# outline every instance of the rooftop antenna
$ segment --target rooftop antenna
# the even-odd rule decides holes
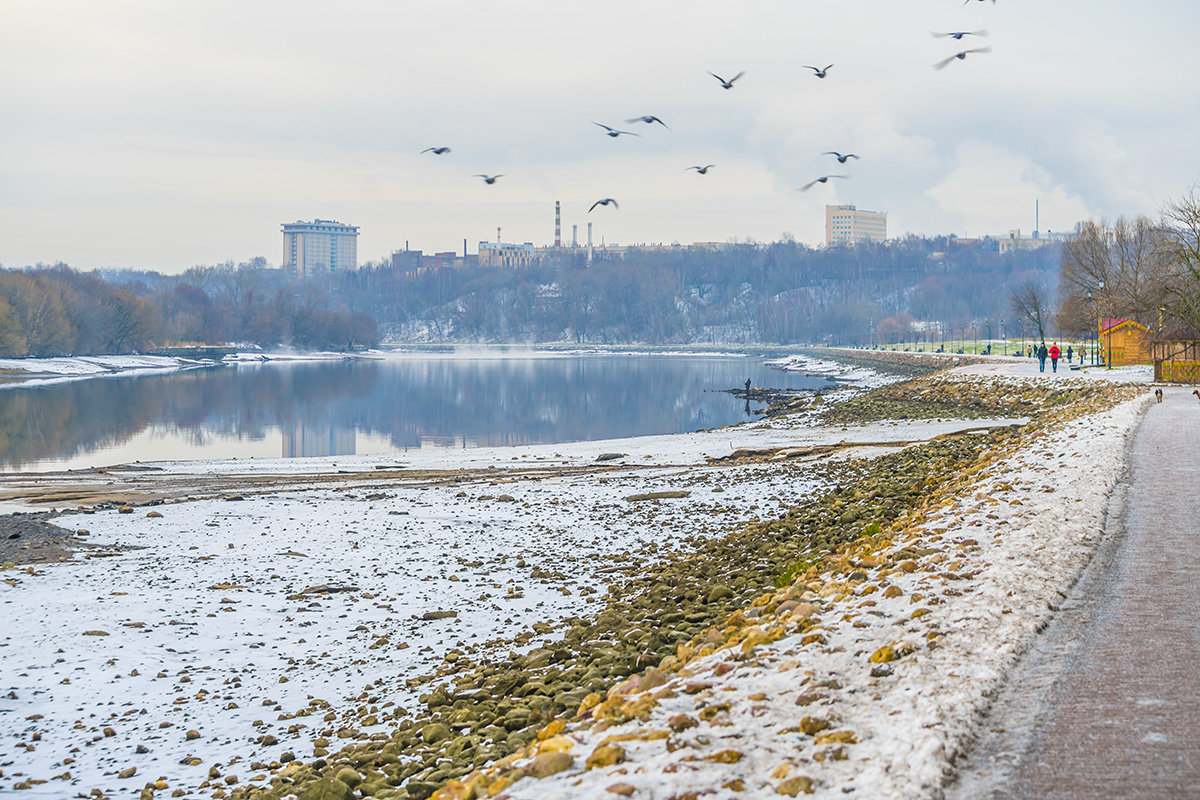
[[[1033,233],[1033,238],[1039,238],[1040,220],[1040,215],[1039,200],[1035,199],[1035,225]]]
[[[572,248],[578,248],[578,225],[573,223],[572,228]]]

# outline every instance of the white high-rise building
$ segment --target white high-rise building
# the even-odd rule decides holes
[[[282,224],[283,240],[283,270],[293,277],[307,277],[319,274],[354,270],[357,266],[357,245],[358,227],[343,224],[337,221],[316,219],[310,222],[300,221]]]

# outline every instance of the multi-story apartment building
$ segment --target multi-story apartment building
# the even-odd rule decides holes
[[[886,240],[886,212],[858,210],[854,204],[826,205],[825,240],[827,246],[838,244],[849,244],[866,241],[879,242]]]
[[[317,274],[355,270],[357,266],[356,250],[358,227],[343,224],[337,221],[316,219],[310,222],[300,221],[282,224],[283,240],[283,270],[293,277],[309,277]]]

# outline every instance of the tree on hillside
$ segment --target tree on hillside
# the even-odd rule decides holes
[[[1037,331],[1039,341],[1044,341],[1046,324],[1049,318],[1049,307],[1048,300],[1045,290],[1035,282],[1029,281],[1013,291],[1010,297],[1010,306],[1019,319],[1030,323]]]

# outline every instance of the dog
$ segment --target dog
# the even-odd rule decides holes
[[[1194,390],[1193,393],[1199,400],[1200,398],[1200,390]]]
[[[1163,399],[1163,392],[1161,388],[1156,388],[1154,394],[1158,403],[1162,403]]]

